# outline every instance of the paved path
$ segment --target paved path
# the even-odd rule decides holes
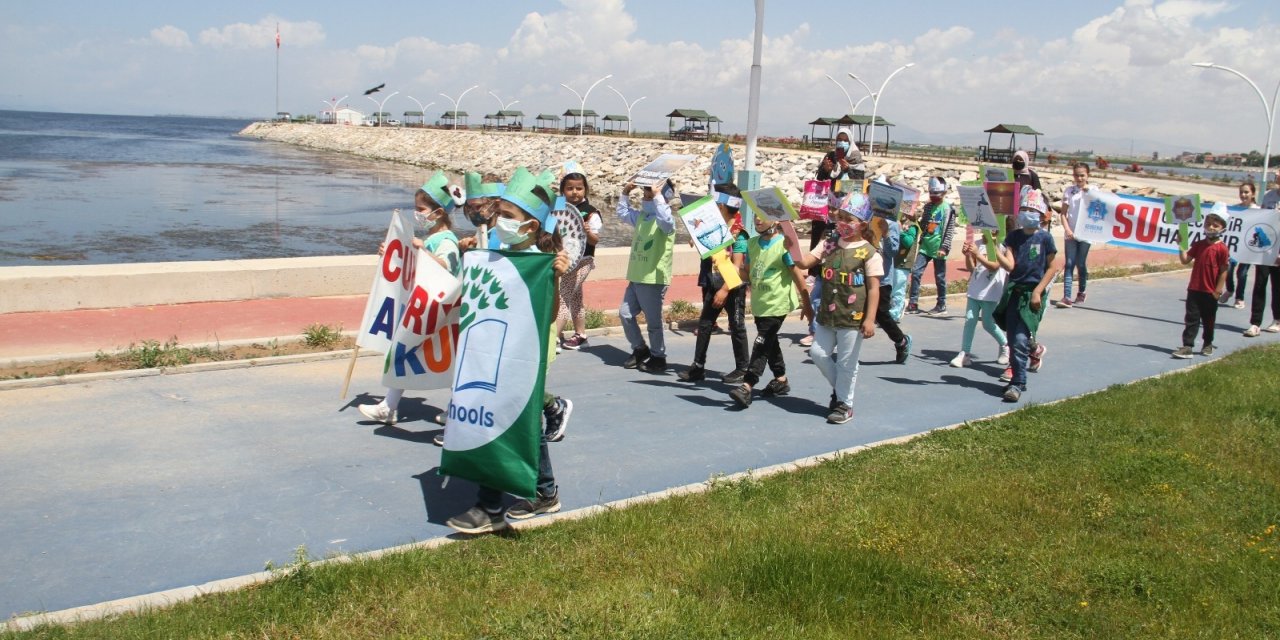
[[[71,607],[260,571],[267,561],[286,564],[301,544],[315,557],[380,548],[446,535],[445,519],[467,508],[474,498],[474,486],[456,479],[444,489],[435,471],[441,452],[429,442],[438,429],[430,420],[445,399],[446,392],[411,392],[401,405],[404,421],[394,428],[365,422],[352,405],[379,395],[375,358],[362,358],[356,370],[352,403],[338,400],[344,360],[92,382],[0,392],[0,541],[0,615]],[[906,365],[891,364],[892,346],[880,333],[865,347],[853,423],[830,426],[823,419],[829,389],[800,347],[785,347],[794,395],[735,410],[722,384],[685,385],[671,374],[652,376],[620,368],[628,347],[619,339],[594,339],[590,351],[563,354],[554,365],[548,388],[576,402],[566,440],[550,450],[567,510],[702,481],[715,474],[762,467],[1002,412],[994,342],[979,329],[976,366],[957,370],[946,366],[958,345],[963,320],[912,317],[905,323],[918,348]],[[1130,280],[1099,281],[1091,287],[1089,307],[1050,311],[1040,336],[1049,349],[1042,372],[1032,375],[1023,404],[1050,401],[1200,362],[1171,360],[1169,353],[1180,337],[1185,273]],[[1246,312],[1223,308],[1220,314],[1219,353],[1275,339],[1241,337]],[[691,360],[693,336],[680,333],[669,337],[670,361],[682,366]],[[715,338],[709,368],[725,371],[730,360],[728,339]],[[788,338],[798,338],[803,328],[794,320],[783,329]]]

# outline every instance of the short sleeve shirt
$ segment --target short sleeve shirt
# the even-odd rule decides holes
[[[1229,256],[1229,250],[1226,244],[1222,242],[1212,242],[1207,239],[1202,239],[1193,243],[1188,250],[1188,256],[1194,260],[1193,266],[1188,286],[1189,291],[1212,293],[1216,291],[1217,282],[1223,269],[1227,267]]]
[[[1008,234],[1004,243],[1013,253],[1015,266],[1008,276],[1009,283],[1020,284],[1037,284],[1043,279],[1049,263],[1049,257],[1057,253],[1055,242],[1051,234],[1043,229],[1039,229],[1028,235],[1023,229]]]

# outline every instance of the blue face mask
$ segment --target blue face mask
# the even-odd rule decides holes
[[[1018,220],[1022,229],[1032,229],[1039,228],[1041,223],[1041,218],[1040,213],[1032,210],[1023,210],[1019,212]]]
[[[836,148],[841,150],[846,151],[850,148],[850,143],[845,141],[838,141],[836,144]]]

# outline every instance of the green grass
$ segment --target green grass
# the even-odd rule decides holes
[[[147,340],[139,344],[130,344],[128,348],[110,354],[100,351],[94,356],[97,361],[111,364],[120,369],[137,369],[180,366],[189,364],[198,359],[217,361],[230,358],[230,354],[224,354],[220,349],[205,347],[196,347],[192,348],[179,346],[175,336],[163,343],[155,340]]]
[[[321,348],[328,348],[338,343],[342,339],[341,326],[335,327],[325,324],[315,323],[304,328],[303,333],[303,341],[307,346]]]
[[[737,481],[713,480],[712,490],[548,527],[343,565],[306,565],[286,579],[244,591],[212,596],[145,615],[37,631],[38,638],[271,637],[332,638],[1263,638],[1280,637],[1280,411],[1273,385],[1280,373],[1280,347],[1241,351],[1208,366],[1050,406],[1032,406],[1009,416],[846,457],[794,473]]]
[[[606,314],[601,310],[597,309],[587,308],[584,313],[584,318],[586,329],[594,329],[606,326],[607,320]]]

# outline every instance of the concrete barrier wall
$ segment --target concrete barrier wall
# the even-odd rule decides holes
[[[368,294],[376,267],[376,255],[243,260],[93,265],[0,267],[0,313],[106,308],[280,297],[307,297]],[[597,267],[592,279],[625,279],[629,248],[607,248],[596,251]],[[689,246],[677,246],[673,271],[678,275],[697,274],[698,254]]]

